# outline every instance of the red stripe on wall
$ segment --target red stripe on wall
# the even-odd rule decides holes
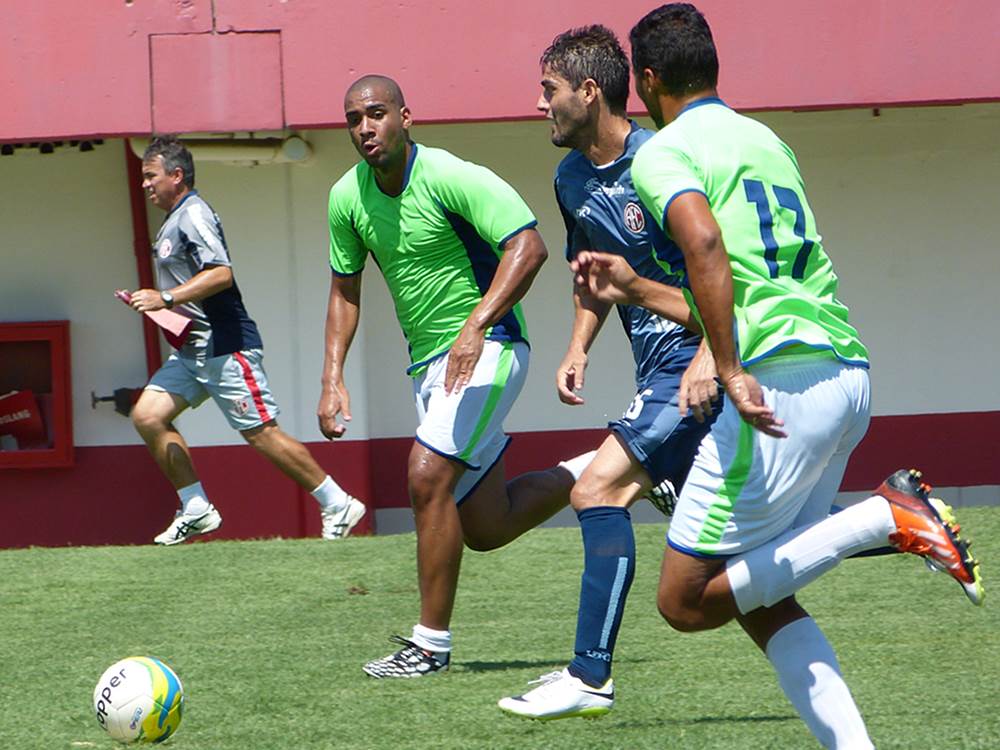
[[[118,544],[146,544],[170,522],[178,500],[166,479],[160,474],[143,445],[76,448],[76,465],[70,469],[0,470],[0,547]],[[993,453],[1000,442],[1000,411],[875,417],[867,436],[851,458],[842,487],[846,492],[873,489],[896,468],[920,467],[931,484],[947,487],[1000,485],[1000,464]],[[226,520],[214,539],[319,536],[320,520],[316,502],[248,446],[241,445],[192,448],[195,463],[206,490]],[[362,441],[312,443],[307,446],[319,462],[348,492],[363,499],[370,508],[407,508],[406,467],[412,438],[391,438]],[[598,446],[607,433],[602,429],[517,433],[505,459],[508,477],[550,465]],[[373,516],[370,512],[355,533],[370,533]]]

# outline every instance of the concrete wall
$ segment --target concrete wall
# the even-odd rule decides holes
[[[397,77],[413,101],[422,101],[424,118],[444,121],[522,118],[531,116],[534,99],[523,94],[538,81],[537,57],[555,35],[571,27],[601,22],[625,38],[632,25],[656,4],[640,0],[573,0],[482,2],[463,0],[351,3],[322,0],[230,0],[118,1],[95,4],[70,0],[51,0],[43,3],[11,3],[0,26],[0,99],[6,106],[0,122],[0,140],[24,141],[86,135],[145,134],[154,131],[230,131],[312,127],[343,123],[341,96],[348,84],[364,73],[385,72]],[[891,0],[758,0],[752,4],[705,0],[698,3],[711,23],[720,50],[723,94],[740,108],[775,109],[1000,99],[1000,45],[996,44],[1000,5],[975,1]]]
[[[992,376],[1000,367],[994,324],[1000,317],[995,242],[1000,232],[994,198],[1000,155],[994,140],[1000,126],[1000,104],[951,107],[799,113],[777,112],[760,115],[796,150],[827,249],[841,277],[842,296],[872,353],[875,415],[999,411],[1000,401]],[[75,441],[84,447],[140,445],[131,425],[104,405],[91,410],[90,391],[107,394],[118,386],[138,386],[146,380],[139,319],[110,295],[115,286],[135,287],[123,142],[111,139],[91,153],[62,150],[46,157],[33,152],[0,158],[0,179],[6,199],[0,203],[0,321],[71,319]],[[304,131],[316,154],[311,164],[242,167],[206,162],[197,164],[198,187],[222,216],[243,295],[264,336],[268,374],[283,411],[281,421],[288,431],[309,443],[321,440],[314,415],[322,356],[322,333],[329,276],[324,216],[328,186],[356,161],[343,130]],[[571,319],[568,273],[562,259],[562,225],[551,192],[551,173],[563,153],[550,145],[543,122],[521,122],[414,126],[415,139],[492,167],[519,190],[536,212],[551,255],[524,304],[533,341],[532,374],[507,426],[513,432],[566,431],[600,427],[623,410],[632,395],[630,356],[616,320],[611,318],[592,355],[583,408],[564,407],[554,396],[553,374],[564,352]],[[362,324],[346,370],[355,415],[348,434],[351,441],[411,436],[415,423],[403,343],[383,281],[371,263],[364,281]],[[241,443],[211,404],[181,418],[180,426],[193,446],[218,446]],[[22,490],[13,471],[0,472],[0,497]],[[151,233],[162,215],[150,207]],[[411,101],[418,124],[423,102]],[[949,463],[959,467],[966,456],[954,455]],[[169,488],[154,491],[171,503]]]

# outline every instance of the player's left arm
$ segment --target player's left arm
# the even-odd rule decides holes
[[[490,287],[468,317],[450,351],[445,380],[445,393],[458,392],[468,383],[481,354],[486,331],[511,310],[515,304],[523,298],[548,255],[545,245],[539,233],[533,226],[521,230],[505,241],[502,256]]]
[[[765,403],[760,385],[752,375],[743,370],[733,331],[733,282],[729,257],[723,241],[722,232],[703,193],[691,191],[678,196],[669,205],[666,218],[672,236],[681,249],[684,256],[690,287],[715,359],[716,367],[724,388],[743,419],[766,434],[783,438],[782,422]]]

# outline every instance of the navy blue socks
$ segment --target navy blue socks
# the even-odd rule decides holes
[[[578,513],[583,540],[585,558],[581,586],[574,658],[568,667],[570,674],[595,687],[601,686],[610,678],[612,656],[626,600],[634,575],[636,554],[633,530],[628,509],[621,507],[600,506],[586,509]]]

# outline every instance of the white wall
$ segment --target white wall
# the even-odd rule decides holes
[[[995,323],[1000,319],[996,238],[1000,233],[995,175],[1000,174],[1000,105],[962,107],[871,110],[812,113],[767,113],[758,117],[776,129],[797,153],[827,249],[841,277],[841,294],[872,353],[876,415],[1000,409],[1000,397],[990,375],[1000,369]],[[69,318],[73,323],[74,424],[77,445],[138,443],[129,423],[104,406],[91,410],[88,394],[143,382],[145,374],[141,330],[136,318],[110,296],[112,288],[136,284],[122,142],[110,140],[91,153],[22,154],[0,158],[0,321]],[[305,132],[316,153],[313,164],[243,167],[199,162],[198,187],[222,217],[241,289],[264,337],[268,373],[289,431],[304,440],[320,440],[314,417],[322,355],[324,316],[329,277],[324,219],[328,186],[356,161],[345,131]],[[562,260],[562,224],[552,196],[551,173],[564,152],[549,145],[544,122],[415,126],[415,139],[489,166],[515,185],[535,211],[551,255],[524,304],[533,344],[531,375],[507,425],[513,431],[599,426],[622,411],[631,395],[631,358],[616,318],[611,318],[592,355],[583,408],[563,407],[554,396],[553,373],[563,354],[571,318],[568,273]],[[387,292],[372,263],[364,280],[362,327],[351,351],[347,374],[354,414],[350,438],[412,435],[414,423],[404,347]],[[240,442],[217,411],[207,406],[182,419],[181,427],[194,445]],[[162,214],[149,207],[154,230]]]

